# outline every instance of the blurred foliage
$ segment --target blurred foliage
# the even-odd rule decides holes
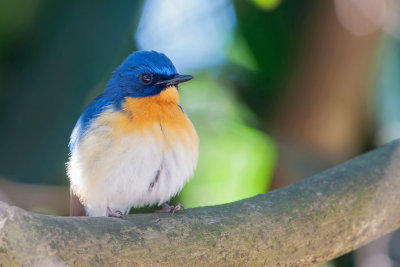
[[[234,1],[238,24],[234,38],[227,50],[229,64],[224,66],[218,83],[211,84],[205,79],[188,85],[189,89],[182,94],[191,94],[186,107],[196,106],[192,101],[203,103],[203,116],[213,113],[202,122],[190,110],[186,110],[193,119],[201,137],[199,165],[193,180],[185,187],[181,195],[184,204],[188,207],[202,205],[220,204],[251,196],[266,191],[270,182],[277,155],[277,151],[274,144],[268,137],[247,125],[263,129],[268,116],[273,110],[278,98],[282,95],[284,86],[289,78],[302,40],[299,26],[303,22],[307,7],[307,3],[281,3],[278,7],[279,1]],[[229,90],[233,89],[240,94],[230,99]],[[229,114],[226,110],[237,111],[235,115]],[[206,125],[207,131],[202,131],[202,125]],[[276,7],[273,12],[264,11]],[[221,112],[226,107],[225,103],[229,103],[228,108]],[[219,73],[219,70],[212,70],[213,73]]]
[[[250,127],[246,126],[245,122],[254,120],[254,115],[236,99],[232,92],[215,81],[206,71],[198,74],[192,82],[182,86],[180,92],[182,105],[196,127],[200,140],[199,162],[194,177],[184,188],[180,196],[182,201],[186,207],[213,205],[231,202],[265,192],[268,187],[273,168],[276,160],[276,151],[274,143],[264,134]]]
[[[240,49],[235,49],[228,51],[228,58],[232,58],[232,64],[227,65],[225,72],[226,79],[230,79],[240,94],[240,98],[247,102],[251,109],[258,115],[261,120],[268,121],[269,115],[273,113],[275,106],[282,95],[286,83],[290,80],[304,35],[301,30],[310,9],[311,1],[292,2],[284,1],[277,6],[273,11],[266,11],[249,1],[234,1],[238,24],[234,43],[237,41],[242,44]],[[245,68],[241,65],[237,65],[237,52],[244,49],[252,59],[257,69],[255,70]]]
[[[274,9],[280,4],[281,0],[252,0],[256,6],[260,7],[261,9],[268,10],[272,10]]]
[[[135,47],[132,36],[140,14],[142,2],[122,0],[112,1],[98,1],[94,4],[86,1],[63,1],[33,0],[28,2],[18,1],[2,1],[0,20],[0,55],[1,59],[0,68],[1,72],[0,115],[0,168],[2,175],[21,181],[38,183],[66,184],[64,164],[68,154],[67,145],[71,131],[80,113],[93,96],[87,97],[94,87],[99,86],[99,93],[109,74]]]

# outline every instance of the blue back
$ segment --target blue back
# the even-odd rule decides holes
[[[84,133],[90,125],[91,121],[97,117],[102,111],[113,103],[113,99],[102,94],[92,101],[92,102],[84,111],[79,118],[73,130],[70,138],[69,147],[70,151],[72,151],[81,138]]]

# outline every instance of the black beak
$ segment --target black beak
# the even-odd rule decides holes
[[[178,75],[175,75],[169,79],[160,81],[155,84],[158,85],[162,85],[166,86],[177,85],[177,84],[185,82],[190,80],[194,78],[193,76],[189,75],[182,75],[176,74]]]

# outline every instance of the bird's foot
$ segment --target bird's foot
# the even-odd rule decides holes
[[[112,211],[111,210],[108,206],[107,208],[107,212],[106,213],[107,217],[123,218],[122,217],[123,215],[121,211],[118,211],[118,210],[114,212]]]
[[[173,214],[178,211],[181,210],[185,209],[184,208],[182,204],[179,204],[175,206],[171,205],[171,206],[166,203],[163,203],[162,205],[162,209],[156,211],[156,213],[169,213]]]

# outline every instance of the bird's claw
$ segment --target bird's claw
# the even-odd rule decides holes
[[[107,217],[123,218],[122,217],[123,215],[121,211],[118,210],[113,212],[108,206],[107,209],[107,214],[106,212]]]
[[[171,205],[171,206],[166,203],[163,203],[161,209],[156,211],[156,213],[169,213],[173,214],[178,211],[180,210],[184,210],[184,208],[182,204],[179,204],[175,206]]]
[[[175,206],[171,206],[173,207],[170,213],[173,214],[177,211],[181,210],[185,210],[184,209],[183,205],[179,203],[180,204],[178,204],[174,207]]]

